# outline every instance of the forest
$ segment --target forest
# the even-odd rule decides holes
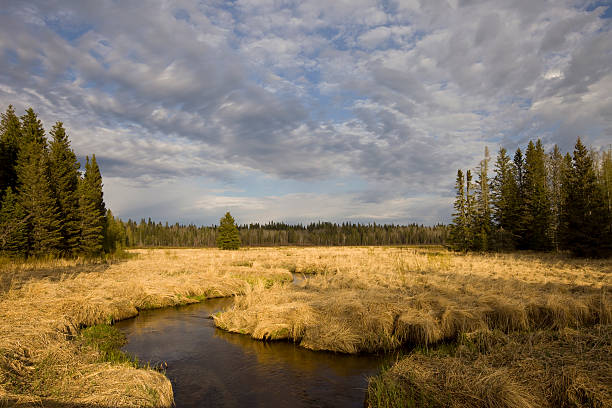
[[[13,106],[1,114],[0,129],[0,234],[0,253],[14,257],[73,257],[77,256],[94,257],[110,251],[112,246],[106,238],[106,212],[102,189],[102,178],[95,156],[87,157],[84,171],[80,172],[80,164],[70,145],[69,139],[62,122],[57,121],[49,132],[50,140],[46,137],[42,123],[31,107],[20,118],[16,115]]]
[[[517,149],[512,160],[504,147],[500,149],[495,162],[494,175],[491,179],[488,174],[490,162],[488,149],[475,172],[458,170],[456,180],[456,197],[449,241],[451,247],[461,251],[474,250],[479,251],[502,250],[535,250],[539,251],[562,250],[568,251],[577,256],[597,257],[608,256],[612,251],[612,148],[602,152],[590,151],[578,137],[572,156],[567,152],[564,156],[556,144],[549,153],[545,152],[541,140],[529,142],[524,155],[521,149]]]

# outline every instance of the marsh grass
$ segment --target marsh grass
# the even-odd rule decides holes
[[[440,248],[389,247],[385,248],[282,248],[246,248],[235,252],[212,249],[188,249],[134,250],[127,261],[104,263],[102,268],[75,260],[3,265],[0,274],[20,274],[21,282],[0,293],[0,405],[125,406],[170,407],[173,399],[170,382],[157,370],[137,368],[135,362],[112,352],[118,341],[107,328],[96,327],[138,315],[139,310],[194,303],[212,297],[237,296],[234,309],[213,316],[218,327],[264,340],[290,340],[306,348],[347,353],[374,352],[417,346],[422,350],[400,361],[377,380],[380,405],[397,399],[418,406],[425,397],[468,392],[493,402],[489,406],[533,406],[555,400],[572,407],[572,401],[606,401],[611,382],[605,375],[610,353],[588,354],[589,349],[603,350],[595,344],[607,344],[593,330],[608,334],[612,318],[610,295],[612,260],[574,260],[552,254],[452,254]],[[429,379],[430,391],[405,386],[402,374]],[[555,391],[532,394],[528,377],[535,377]],[[515,365],[514,351],[537,350],[539,354],[518,354],[523,361],[540,361],[539,365]],[[311,277],[293,285],[291,272],[310,271]],[[584,355],[585,364],[597,365],[596,376],[588,377],[580,358]],[[558,336],[575,339],[559,343],[554,336]],[[569,347],[577,341],[585,345],[580,349]],[[535,341],[533,333],[545,333]],[[554,366],[555,361],[565,361],[563,366]],[[514,337],[524,332],[524,340]],[[519,344],[514,349],[503,344]]]
[[[291,280],[291,274],[284,269],[247,268],[234,266],[232,262],[239,261],[246,252],[238,251],[240,256],[217,250],[138,250],[126,261],[97,268],[93,265],[79,265],[77,260],[14,264],[0,273],[29,270],[28,279],[0,294],[0,406],[93,406],[126,407],[136,406],[169,407],[173,401],[172,388],[168,379],[154,367],[143,366],[116,350],[120,340],[110,324],[115,321],[137,316],[139,310],[193,303],[212,297],[233,296],[247,292],[251,284],[263,286],[275,279]],[[39,269],[44,269],[45,275],[37,273]]]

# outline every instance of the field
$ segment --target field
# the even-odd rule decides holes
[[[197,302],[210,297],[239,295],[233,309],[215,316],[216,326],[263,340],[289,340],[309,349],[351,353],[403,350],[405,356],[370,381],[367,398],[368,406],[450,406],[463,407],[612,406],[612,303],[609,292],[612,285],[612,260],[576,260],[553,254],[453,254],[439,248],[347,247],[337,248],[290,248],[280,247],[233,251],[168,249],[134,251],[134,259],[108,265],[84,265],[62,261],[39,264],[3,264],[1,273],[12,278],[0,293],[0,405],[30,405],[169,406],[174,398],[169,381],[159,372],[109,351],[94,339],[106,336],[105,324],[137,315],[138,310]],[[309,278],[292,285],[290,272]]]

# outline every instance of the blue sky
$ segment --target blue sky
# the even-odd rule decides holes
[[[55,120],[63,120],[79,158],[95,153],[102,169],[106,204],[121,218],[149,218],[172,222],[214,223],[229,209],[240,223],[273,221],[308,222],[317,220],[431,224],[450,221],[455,170],[476,166],[486,145],[494,154],[502,145],[512,151],[539,136],[548,148],[556,144],[567,152],[579,134],[596,150],[612,143],[612,59],[611,4],[585,1],[371,0],[239,0],[122,2],[94,1],[6,1],[0,13],[0,104],[13,104],[19,112],[32,105],[49,129]]]

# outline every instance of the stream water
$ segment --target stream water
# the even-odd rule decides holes
[[[286,342],[264,342],[253,340],[249,336],[229,333],[216,328],[209,315],[232,305],[233,298],[207,300],[200,304],[142,312],[135,318],[115,323],[126,334],[128,341],[123,350],[138,357],[140,361],[150,361],[153,365],[164,361],[167,365],[166,374],[172,383],[177,407],[363,407],[368,377],[376,374],[381,366],[389,356],[353,356],[323,352],[313,352]]]

